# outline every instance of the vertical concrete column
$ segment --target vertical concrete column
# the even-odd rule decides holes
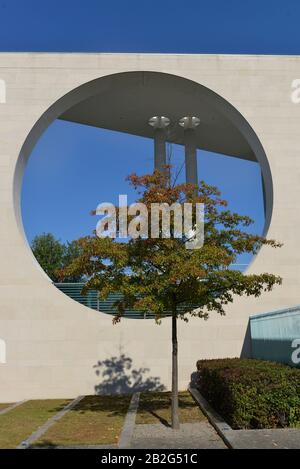
[[[166,169],[164,167],[166,164],[166,129],[170,123],[170,118],[163,116],[154,116],[149,119],[148,123],[154,130],[154,169],[158,170],[162,172]]]
[[[193,184],[198,184],[197,154],[196,139],[195,129],[200,123],[200,119],[195,116],[185,116],[179,120],[179,124],[184,130],[185,157],[186,182]]]
[[[185,162],[186,182],[193,184],[198,184],[197,156],[196,142],[195,135],[195,129],[188,129],[184,131],[185,149]]]
[[[165,130],[162,128],[157,128],[155,129],[154,130],[154,169],[158,170],[162,172],[164,171],[164,167],[166,164],[166,141]]]

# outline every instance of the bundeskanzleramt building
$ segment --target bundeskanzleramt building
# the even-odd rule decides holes
[[[263,179],[265,211],[265,235],[285,243],[281,250],[262,249],[249,267],[248,273],[273,272],[283,277],[283,285],[257,299],[239,298],[228,309],[225,318],[212,313],[209,320],[190,319],[188,324],[179,321],[180,353],[179,365],[180,388],[186,387],[198,358],[246,356],[251,354],[248,323],[250,315],[291,306],[299,303],[300,281],[300,257],[299,242],[300,220],[300,95],[297,90],[300,83],[300,57],[292,56],[121,54],[67,53],[0,53],[0,279],[0,402],[12,402],[27,398],[72,397],[81,394],[93,394],[101,378],[95,372],[96,362],[123,356],[131,358],[133,369],[148,368],[144,380],[158,378],[157,382],[169,387],[171,376],[170,319],[166,318],[160,326],[149,320],[125,319],[113,327],[109,315],[87,308],[62,293],[50,282],[33,257],[24,234],[20,209],[20,194],[24,169],[33,147],[47,127],[57,118],[153,138],[153,129],[147,123],[151,116],[168,116],[173,122],[187,115],[200,117],[193,144],[198,148],[259,162]],[[168,135],[168,140],[182,145],[184,138],[184,129]]]

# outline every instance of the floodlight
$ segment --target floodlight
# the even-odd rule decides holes
[[[200,124],[200,120],[198,117],[194,116],[183,116],[179,121],[179,125],[184,128],[184,130],[190,129],[194,129]]]
[[[169,126],[170,122],[170,120],[168,117],[164,116],[154,116],[150,118],[148,122],[149,125],[156,129],[163,129]]]

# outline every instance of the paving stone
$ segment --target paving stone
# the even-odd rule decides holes
[[[216,432],[209,422],[203,420],[202,422],[181,424],[179,430],[174,430],[161,424],[140,424],[135,426],[131,444],[131,448],[140,448],[147,449],[154,448],[159,449],[163,448],[168,449],[186,449],[190,448],[195,449],[208,449],[212,448],[223,449],[227,449],[223,441]]]
[[[300,449],[300,429],[258,429],[253,430],[231,430],[230,432],[226,432],[226,437],[234,449]]]

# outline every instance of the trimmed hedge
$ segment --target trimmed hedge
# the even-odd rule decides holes
[[[196,385],[200,392],[220,415],[235,429],[291,427],[300,426],[300,369],[292,368],[286,365],[267,361],[252,359],[236,359],[202,360],[197,361],[197,374]]]

